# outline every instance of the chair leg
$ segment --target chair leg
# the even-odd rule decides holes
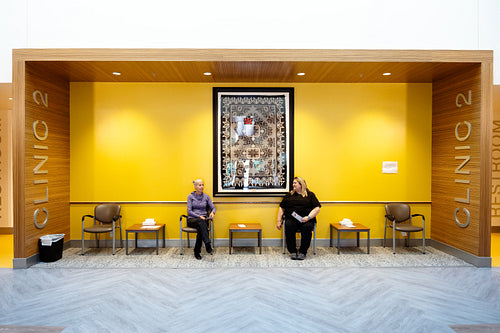
[[[180,231],[179,245],[180,251],[180,255],[183,255],[183,245],[182,232],[182,228]]]
[[[98,234],[95,234],[95,239],[97,244],[97,248],[99,248],[99,241]]]
[[[213,218],[211,221],[210,219],[211,228],[210,228],[211,244],[212,248],[215,248],[214,231],[213,222]]]
[[[395,226],[393,222],[393,254],[395,254]]]
[[[187,247],[190,248],[190,241],[189,237],[190,233],[188,231],[187,236]]]
[[[386,245],[386,237],[387,223],[384,228],[384,242],[383,246],[385,249]]]
[[[283,220],[282,227],[282,245],[283,249],[282,253],[284,254],[286,253],[285,248],[286,244],[286,240],[285,225],[284,221]]]
[[[82,250],[81,255],[84,255],[84,236],[85,232],[83,231],[83,227],[82,229]]]
[[[423,248],[422,253],[425,254],[425,227],[422,232],[423,234]]]
[[[313,254],[316,255],[316,225],[315,225],[313,233],[314,238],[313,239]]]
[[[116,231],[114,226],[113,225],[112,245],[112,254],[115,255],[115,240],[116,236],[115,238]]]

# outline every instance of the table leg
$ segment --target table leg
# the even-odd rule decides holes
[[[156,254],[158,255],[159,239],[159,230],[156,230]]]
[[[357,246],[359,249],[360,243],[360,232],[358,232],[360,231],[356,232],[357,236]]]
[[[262,253],[262,232],[261,229],[258,233],[259,246],[260,250],[259,249],[261,255]]]
[[[367,252],[369,255],[370,251],[370,232],[368,229],[367,234]]]
[[[135,233],[135,247],[137,250],[138,246],[138,234],[140,233],[136,232]]]
[[[128,255],[128,231],[126,231],[126,255]]]
[[[165,248],[165,226],[164,224],[162,230],[163,228],[163,248]]]
[[[231,254],[232,244],[232,231],[230,231],[229,234],[229,254]]]
[[[340,230],[337,230],[337,242],[338,256],[340,253]]]
[[[330,224],[330,247],[334,246],[333,245],[333,238],[332,240],[333,232],[333,228]]]

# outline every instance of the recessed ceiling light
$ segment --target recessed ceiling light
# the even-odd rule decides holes
[[[119,76],[120,75],[122,74],[119,72],[114,72],[111,74]]]
[[[381,74],[385,76],[389,76],[392,74],[390,72],[386,72],[386,73]]]
[[[207,76],[211,76],[213,74],[210,72],[204,72],[203,75]]]
[[[303,76],[307,73],[301,72],[297,73],[298,76]]]
[[[13,100],[13,98],[11,97],[7,98],[10,100]]]

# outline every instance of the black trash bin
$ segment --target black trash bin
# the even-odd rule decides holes
[[[39,257],[41,262],[53,262],[58,260],[62,258],[63,249],[64,241],[64,234],[50,234],[52,235],[47,235],[40,237],[39,242]]]

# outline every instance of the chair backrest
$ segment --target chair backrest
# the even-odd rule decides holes
[[[400,203],[397,203],[393,204],[386,204],[385,206],[386,214],[389,215],[389,219],[391,220],[395,220],[396,223],[400,223],[410,219],[410,206],[407,204]]]
[[[94,213],[95,219],[103,223],[110,223],[114,221],[112,220],[117,220],[120,214],[121,208],[121,206],[117,204],[101,204],[96,206],[95,205]]]

